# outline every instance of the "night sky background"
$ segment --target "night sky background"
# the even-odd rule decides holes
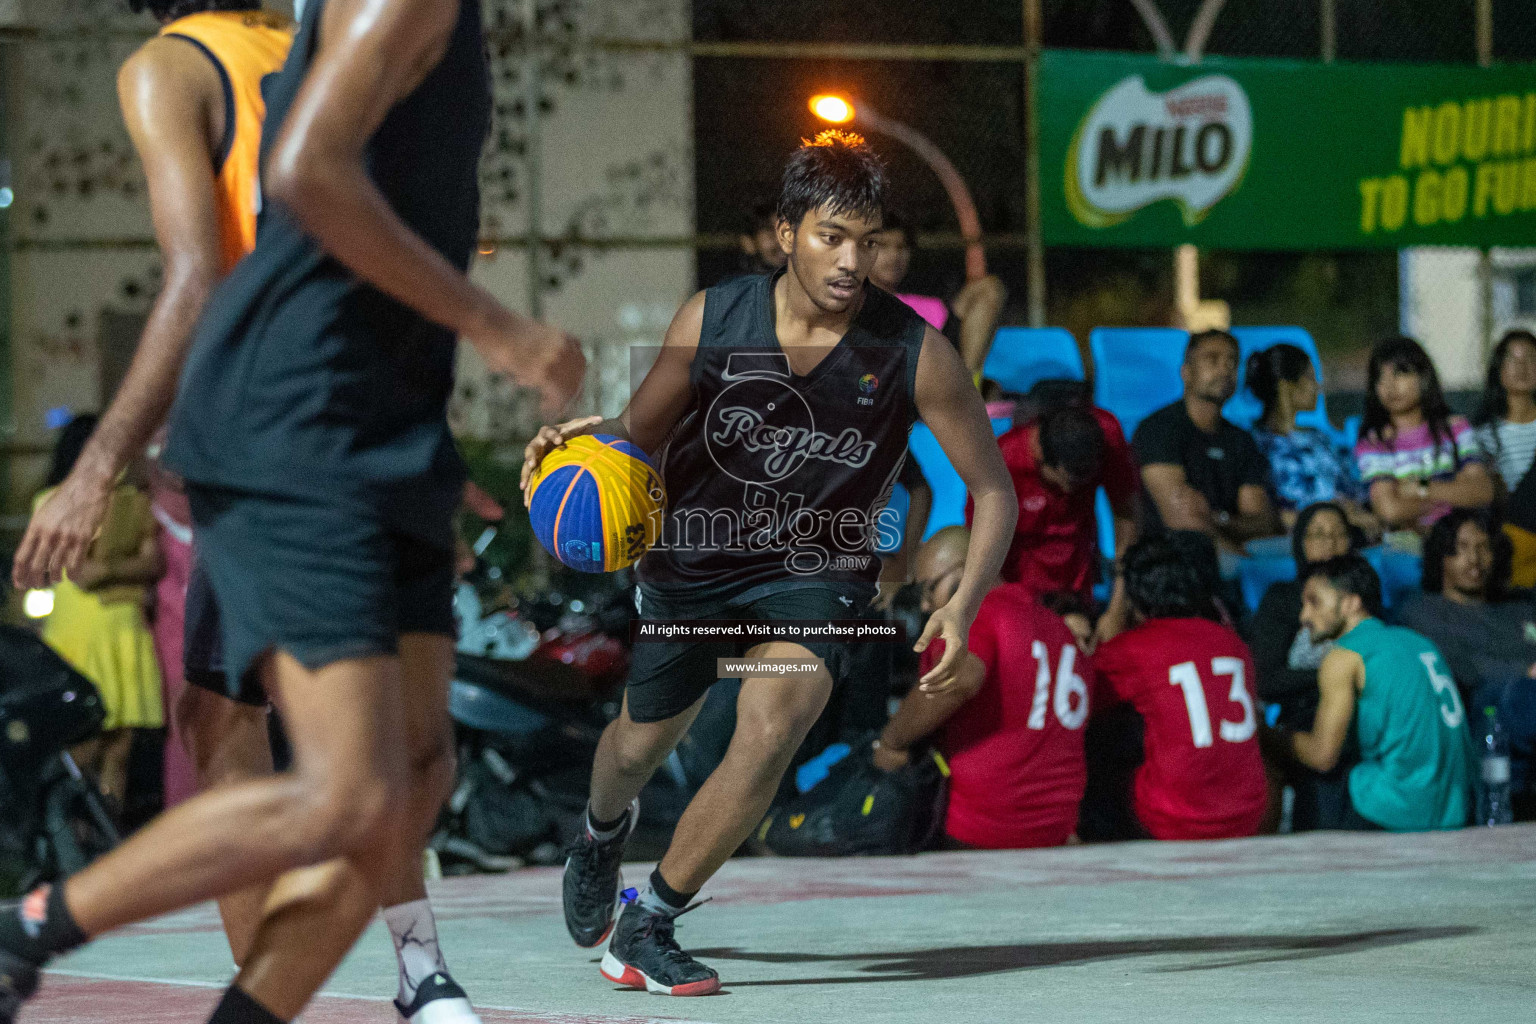
[[[1017,64],[699,58],[695,62],[697,226],[704,233],[738,231],[754,198],[772,195],[784,155],[819,126],[804,106],[809,95],[833,89],[849,90],[928,136],[951,158],[973,190],[985,233],[1025,231],[1022,72]],[[1396,329],[1396,253],[1212,253],[1202,254],[1202,293],[1230,301],[1236,322],[1300,322],[1311,329],[1323,348],[1343,357]],[[694,35],[697,40],[1019,45],[1022,41],[1022,4],[1010,0],[694,0]],[[1167,323],[1173,300],[1169,252],[1051,249],[1048,254],[1049,320],[1080,333],[1104,323]],[[1339,60],[1475,62],[1474,0],[1337,0]],[[1205,50],[1209,55],[1318,58],[1320,35],[1319,0],[1228,0]],[[1153,52],[1154,42],[1128,0],[1043,0],[1045,46]],[[902,147],[875,138],[897,185],[897,205],[922,232],[953,232],[958,229],[944,192],[927,168]],[[1504,61],[1536,60],[1536,23],[1528,0],[1494,0],[1495,58]],[[919,251],[907,284],[913,291],[952,297],[964,279],[958,249]],[[1011,288],[1004,323],[1023,323],[1023,249],[989,248],[989,265]],[[707,285],[739,269],[738,254],[717,249],[700,251],[700,284]],[[1158,0],[1176,42],[1181,47],[1200,0]]]

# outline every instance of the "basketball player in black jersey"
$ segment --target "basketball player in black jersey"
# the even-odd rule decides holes
[[[830,130],[798,151],[784,170],[776,234],[789,262],[774,274],[738,278],[694,296],[676,315],[655,363],[619,420],[581,419],[543,430],[528,449],[523,482],[551,448],[582,432],[627,435],[658,462],[669,498],[662,540],[638,564],[640,619],[856,620],[875,595],[881,562],[874,552],[880,516],[904,462],[909,427],[921,415],[976,498],[975,536],[955,598],[929,619],[917,649],[942,636],[944,657],[920,684],[931,691],[950,685],[976,611],[1006,552],[1018,510],[980,397],[952,346],[895,297],[865,283],[878,251],[887,184],[881,163],[859,137]],[[606,730],[595,758],[586,831],[570,853],[563,882],[567,928],[579,946],[594,947],[613,933],[601,972],[615,983],[675,995],[705,995],[720,989],[717,973],[679,949],[672,921],[761,821],[794,752],[822,710],[847,661],[848,644],[821,641],[742,644],[686,641],[638,644],[621,714]],[[691,724],[716,676],[716,658],[813,658],[814,675],[745,677],[737,705],[737,726],[726,756],[690,804],[660,865],[615,920],[623,845],[638,815],[637,795]]]
[[[0,915],[0,1024],[10,1024],[50,958],[111,929],[253,885],[273,886],[240,973],[211,1017],[218,1024],[272,1024],[293,1019],[373,917],[384,885],[419,851],[453,776],[446,694],[453,653],[451,520],[464,479],[445,420],[457,334],[468,338],[492,368],[542,390],[550,407],[562,406],[579,385],[584,361],[571,338],[510,313],[464,274],[478,230],[478,161],[491,107],[479,0],[309,0],[290,58],[269,84],[257,246],[220,285],[197,332],[172,413],[167,465],[187,482],[201,556],[221,611],[225,667],[234,682],[254,665],[286,721],[295,756],[291,772],[204,793],[161,816],[118,849],[61,883],[39,889]]]

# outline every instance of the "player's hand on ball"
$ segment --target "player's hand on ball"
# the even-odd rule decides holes
[[[571,438],[587,433],[604,421],[602,416],[592,415],[575,419],[556,425],[542,427],[525,448],[525,460],[521,472],[520,485],[526,507],[530,500],[529,486],[533,476],[549,452],[564,445]]]
[[[940,608],[931,614],[921,635],[913,649],[920,654],[937,638],[945,641],[945,649],[937,665],[919,680],[919,691],[931,694],[943,692],[954,685],[961,663],[961,655],[967,651],[967,639],[969,623],[963,621],[960,611],[951,604]]]

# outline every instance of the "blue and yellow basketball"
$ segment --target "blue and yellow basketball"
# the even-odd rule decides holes
[[[612,435],[579,435],[546,455],[530,483],[530,513],[533,530],[545,549],[565,565],[583,572],[617,571],[637,561],[659,537],[665,496],[661,478],[643,451],[631,442]]]

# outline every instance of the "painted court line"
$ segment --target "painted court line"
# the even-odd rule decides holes
[[[82,1024],[199,1020],[214,1007],[209,992],[224,990],[226,983],[170,978],[148,977],[50,968],[44,977],[78,981],[46,987],[28,1008],[26,1020],[46,1024]],[[679,1018],[537,1011],[525,1008],[475,1004],[486,1024],[708,1024]],[[306,1010],[296,1024],[361,1024],[381,1020],[375,1008],[383,1004],[391,1006],[386,1019],[399,1021],[389,997],[322,991]],[[186,998],[166,998],[169,994],[134,990],[142,986],[189,990]],[[136,1003],[143,1011],[130,1015],[125,1006]]]

